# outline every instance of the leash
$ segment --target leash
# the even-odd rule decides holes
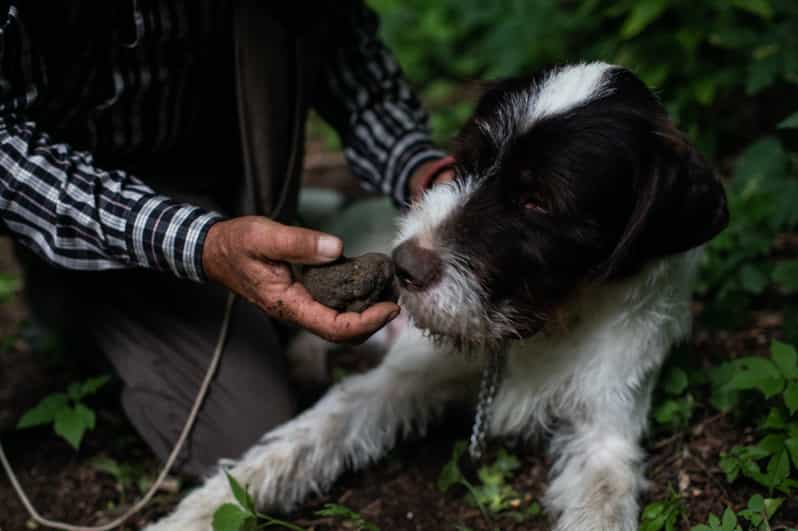
[[[490,419],[491,406],[495,398],[502,380],[508,352],[508,346],[503,346],[499,349],[491,353],[488,362],[482,369],[480,387],[469,447],[469,455],[474,460],[478,460],[482,457],[485,447],[485,442]]]
[[[200,409],[207,395],[211,382],[217,371],[227,341],[230,323],[237,296],[231,292],[227,296],[223,319],[211,360],[184,426],[167,460],[156,479],[142,498],[126,512],[109,523],[95,526],[73,525],[43,517],[31,502],[21,485],[5,453],[1,439],[0,442],[0,462],[18,497],[33,520],[42,526],[67,531],[109,531],[120,526],[145,507],[160,488],[176,460],[194,426]],[[300,43],[295,41],[294,51],[296,68],[295,72],[296,94],[293,111],[294,134],[287,164],[288,172],[277,202],[267,217],[275,220],[284,208],[294,176],[297,172],[298,154],[298,147],[303,129],[300,125],[302,84]]]

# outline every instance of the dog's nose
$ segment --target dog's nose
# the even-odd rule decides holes
[[[404,288],[421,291],[431,286],[441,277],[442,262],[436,253],[420,246],[412,240],[408,240],[393,250],[392,257],[395,264],[397,277]]]

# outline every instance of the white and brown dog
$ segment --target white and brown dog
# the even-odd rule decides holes
[[[460,136],[455,181],[432,189],[403,216],[394,255],[402,285],[401,304],[412,321],[376,370],[344,380],[301,416],[269,432],[230,471],[250,489],[260,510],[290,510],[310,494],[328,488],[346,469],[361,467],[383,456],[402,434],[422,430],[454,402],[474,400],[481,371],[489,356],[461,355],[462,350],[479,353],[506,352],[505,373],[490,409],[487,435],[528,437],[546,433],[554,463],[544,502],[560,531],[635,530],[638,522],[638,495],[643,485],[641,440],[656,375],[671,346],[688,335],[691,319],[689,299],[700,246],[724,228],[728,218],[723,187],[702,158],[671,123],[659,102],[638,78],[625,69],[597,62],[549,69],[533,77],[500,82],[489,88]],[[215,508],[233,499],[226,478],[220,472],[186,498],[173,513],[150,530],[208,531]]]

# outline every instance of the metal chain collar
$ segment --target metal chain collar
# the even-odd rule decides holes
[[[490,410],[500,385],[507,356],[507,348],[503,347],[492,353],[482,370],[480,387],[469,447],[469,454],[474,461],[481,458],[484,451],[488,427],[490,419]]]

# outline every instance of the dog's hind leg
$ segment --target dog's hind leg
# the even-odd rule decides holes
[[[295,419],[265,434],[229,472],[253,495],[259,511],[290,510],[313,492],[324,491],[347,468],[357,468],[378,459],[391,449],[400,435],[425,428],[429,421],[443,410],[446,403],[471,395],[479,366],[456,355],[443,353],[424,339],[416,329],[408,328],[379,367],[367,373],[348,378],[334,387],[313,407]],[[149,531],[208,531],[213,513],[221,504],[234,501],[224,474],[220,471],[184,500],[173,515],[151,527]]]

